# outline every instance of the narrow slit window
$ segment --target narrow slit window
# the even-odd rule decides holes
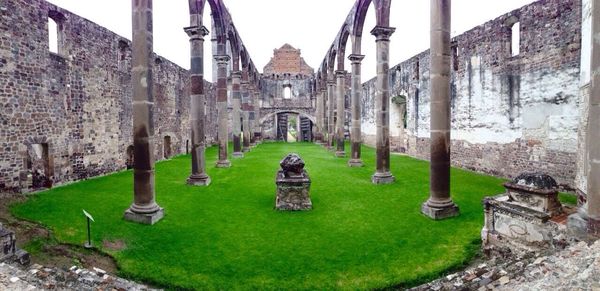
[[[291,87],[284,87],[284,92],[283,92],[284,94],[283,95],[284,99],[291,99]]]
[[[519,22],[515,22],[511,27],[511,52],[512,56],[515,56],[520,54],[520,24]]]
[[[53,53],[58,54],[59,53],[58,48],[58,36],[59,30],[58,32],[59,27],[58,23],[53,19],[49,17],[48,20],[48,34],[49,40],[48,38],[49,51]]]

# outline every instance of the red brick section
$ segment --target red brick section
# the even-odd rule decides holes
[[[274,55],[271,59],[269,63],[264,67],[263,72],[265,75],[280,74],[284,74],[286,73],[291,74],[310,75],[314,74],[314,69],[307,65],[305,61],[301,56],[301,52],[300,49],[297,49],[288,44],[284,44],[281,48],[274,50]]]

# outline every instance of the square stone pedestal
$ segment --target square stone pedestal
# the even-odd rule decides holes
[[[363,165],[363,163],[361,159],[350,159],[348,162],[348,166],[351,167],[362,167]]]
[[[289,154],[280,162],[281,168],[277,173],[276,178],[276,197],[275,206],[276,210],[291,211],[312,210],[312,204],[309,192],[311,182],[307,172],[304,169],[304,161],[296,154]]]
[[[210,185],[211,181],[210,177],[207,175],[192,175],[187,179],[187,183],[188,185],[197,186],[206,186]]]
[[[390,184],[394,182],[395,181],[395,177],[389,172],[385,172],[387,173],[376,173],[372,176],[372,180],[371,178],[373,184]]]
[[[441,207],[441,208],[429,206],[427,202],[426,202],[422,204],[421,212],[432,219],[436,220],[440,220],[452,217],[458,216],[459,214],[459,208],[456,204],[452,203],[452,204],[446,207]]]
[[[312,204],[309,193],[311,183],[307,174],[300,177],[285,177],[283,171],[279,171],[277,175],[276,186],[277,186],[276,201],[276,209],[279,210],[295,211],[304,210],[312,210]]]
[[[164,210],[163,208],[159,208],[159,210],[155,212],[151,213],[137,213],[131,210],[131,208],[129,208],[125,211],[124,215],[124,219],[130,221],[139,223],[144,224],[152,225],[164,217]]]

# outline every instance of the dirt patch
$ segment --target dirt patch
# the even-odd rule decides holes
[[[103,243],[103,247],[106,249],[113,251],[120,251],[126,248],[126,246],[125,242],[121,240],[117,240],[113,241],[104,240]]]
[[[60,244],[53,238],[52,234],[49,230],[38,224],[31,222],[18,219],[11,215],[9,208],[11,204],[26,201],[27,197],[21,194],[0,193],[0,222],[9,229],[15,232],[18,247],[30,250],[32,263],[35,263],[46,266],[67,269],[74,265],[82,266],[90,269],[94,267],[100,268],[112,274],[117,273],[117,266],[113,259],[109,256],[95,250],[88,250],[80,246]]]

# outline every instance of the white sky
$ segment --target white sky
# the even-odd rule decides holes
[[[272,56],[273,50],[287,43],[302,50],[302,55],[308,64],[317,70],[355,0],[224,0],[227,7],[253,61],[260,73]],[[397,29],[391,38],[390,49],[390,67],[409,58],[429,47],[429,0],[393,0],[391,8],[391,26]],[[185,68],[189,68],[189,40],[182,28],[189,25],[189,14],[187,0],[154,0],[154,50],[159,54]],[[48,1],[99,24],[131,40],[131,1],[127,0],[48,0]],[[531,0],[454,0],[452,4],[452,26],[454,36],[497,17],[534,1]],[[362,53],[366,55],[362,68],[362,80],[365,81],[375,76],[375,39],[369,32],[375,23],[374,9],[371,4],[363,30]],[[210,62],[205,62],[205,79],[212,80],[212,71],[209,66]],[[210,9],[208,5],[205,9],[205,24],[210,30]],[[208,59],[211,54],[209,36],[205,44],[205,55]],[[349,39],[346,54],[351,52]],[[350,63],[346,61],[346,70],[350,70]]]

